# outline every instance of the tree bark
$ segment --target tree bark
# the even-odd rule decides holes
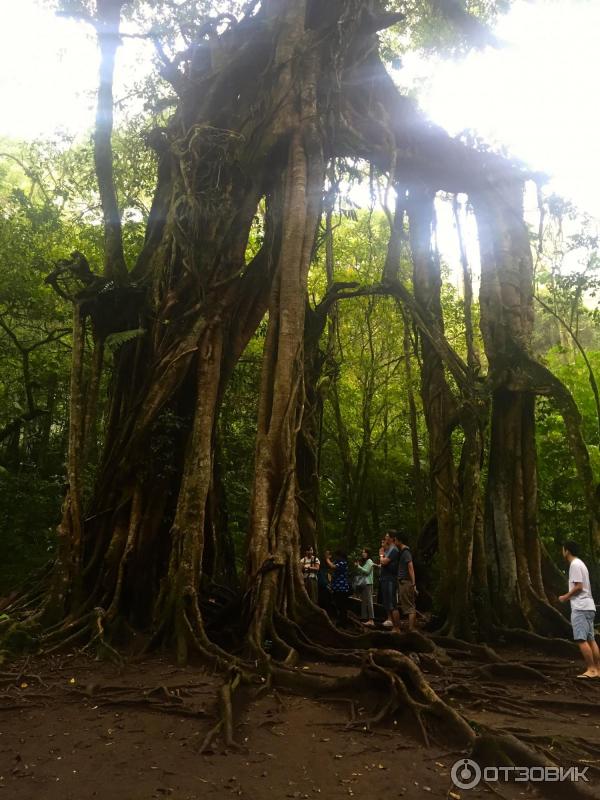
[[[450,435],[455,408],[455,404],[446,379],[444,364],[440,356],[427,338],[422,336],[420,341],[422,365],[421,378],[421,391],[429,438],[429,457],[432,492],[434,498],[437,521],[440,584],[439,595],[445,614],[449,615],[455,595],[455,582],[460,572],[457,559],[470,559],[470,551],[459,553],[457,549],[459,540],[458,489]],[[408,208],[410,239],[413,261],[413,281],[415,300],[423,314],[443,337],[444,327],[441,300],[441,271],[439,261],[432,247],[435,192],[414,189],[409,193]]]
[[[413,386],[413,378],[411,362],[413,355],[413,350],[409,327],[410,321],[407,314],[403,312],[403,348],[409,415],[409,421],[411,436],[411,444],[413,471],[413,479],[417,526],[420,532],[423,528],[425,508],[425,497],[422,483],[419,435],[417,410]]]
[[[482,269],[480,295],[481,327],[493,390],[492,401],[492,430],[489,459],[487,531],[496,557],[496,575],[500,585],[494,585],[492,592],[500,601],[497,607],[499,618],[505,624],[520,624],[546,633],[566,632],[566,620],[548,604],[542,583],[541,560],[536,521],[537,471],[535,453],[535,399],[530,391],[519,390],[519,375],[525,362],[531,359],[531,341],[533,326],[533,268],[529,240],[522,213],[522,185],[513,182],[490,192],[473,195],[473,200],[479,229]]]

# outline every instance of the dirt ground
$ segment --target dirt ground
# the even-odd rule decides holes
[[[482,784],[471,790],[456,789],[450,777],[450,768],[463,754],[433,743],[428,749],[400,722],[373,732],[347,728],[350,702],[268,693],[241,711],[235,733],[241,749],[223,752],[219,745],[204,755],[198,754],[208,730],[214,725],[215,695],[221,680],[198,667],[179,668],[167,657],[156,657],[121,668],[73,653],[4,665],[0,674],[0,800],[129,800],[229,798],[252,800],[380,798],[450,798],[454,800],[476,800],[499,797],[507,800],[547,796],[532,784]],[[543,673],[547,680],[512,680],[486,676],[482,663],[453,651],[453,665],[439,674],[428,674],[431,684],[476,724],[492,725],[522,737],[547,736],[551,752],[554,736],[600,744],[600,680],[576,681],[579,661],[505,648],[499,651],[505,660],[526,662]],[[573,750],[573,765],[588,766],[592,796],[600,797],[600,761]],[[297,668],[338,674],[345,669],[306,662]],[[356,706],[355,715],[367,715],[369,710]],[[572,796],[569,787],[564,785],[564,798]]]

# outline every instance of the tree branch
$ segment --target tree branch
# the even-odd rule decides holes
[[[104,234],[105,252],[104,273],[106,277],[122,283],[127,281],[128,276],[122,241],[122,228],[114,181],[112,144],[113,116],[113,84],[116,52],[120,42],[119,25],[123,0],[97,0],[98,16],[95,25],[100,53],[100,69],[96,120],[94,136],[94,158],[104,220]]]
[[[582,356],[588,372],[588,378],[594,397],[596,410],[598,429],[598,442],[600,446],[600,393],[593,369],[585,351],[578,338],[570,325],[556,312],[542,300],[539,296],[535,295],[536,301],[562,325],[566,329]]]

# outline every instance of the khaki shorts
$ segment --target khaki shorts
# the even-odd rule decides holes
[[[398,603],[400,611],[404,614],[416,613],[414,585],[413,587],[412,581],[402,580],[398,582]]]

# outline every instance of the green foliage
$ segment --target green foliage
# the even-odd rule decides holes
[[[138,328],[112,333],[106,338],[105,343],[109,350],[114,353],[125,344],[130,342],[143,336],[147,331],[143,328]]]
[[[440,3],[436,0],[389,0],[387,5],[390,10],[403,12],[406,19],[384,35],[384,54],[389,58],[410,50],[421,50],[425,52],[446,55],[454,55],[464,53],[473,48],[479,48],[497,44],[491,30],[491,26],[496,18],[507,11],[510,5],[510,0],[444,0]]]
[[[53,553],[55,544],[55,531],[61,502],[64,492],[63,463],[56,463],[60,474],[44,476],[32,463],[15,474],[5,475],[0,478],[0,538],[3,556],[0,562],[0,595],[20,586],[31,571],[41,568]]]
[[[17,142],[4,140],[0,146],[0,295],[0,516],[0,537],[4,555],[0,569],[0,593],[21,582],[29,570],[39,567],[52,553],[63,494],[70,377],[72,309],[44,282],[57,260],[76,250],[84,252],[97,273],[103,261],[103,239],[90,143],[79,144],[69,137],[58,136],[49,141]],[[117,190],[125,205],[124,235],[127,258],[131,264],[141,247],[154,178],[154,161],[150,151],[138,144],[141,126],[136,120],[115,136]],[[140,329],[115,333],[107,344],[112,351],[145,333]]]
[[[244,540],[248,527],[248,518],[250,506],[250,496],[253,473],[258,397],[260,381],[261,359],[266,330],[266,320],[251,340],[244,354],[238,363],[227,388],[219,420],[217,457],[223,470],[226,494],[227,510],[230,533],[236,546],[236,554],[241,560],[244,552]],[[238,567],[244,568],[241,562]]]
[[[538,353],[572,393],[582,417],[583,434],[587,445],[596,482],[600,484],[600,459],[599,418],[590,381],[590,373],[579,347],[584,351],[597,383],[600,379],[600,329],[597,317],[597,296],[600,284],[597,225],[584,215],[580,215],[571,203],[552,194],[545,202],[546,221],[543,230],[541,251],[538,255],[536,274],[537,292],[540,302],[536,318],[535,345]],[[546,399],[539,399],[537,409],[537,434],[540,504],[540,530],[551,552],[558,557],[557,541],[568,537],[576,539],[588,549],[589,523],[582,490],[568,445],[563,422],[556,409]]]

